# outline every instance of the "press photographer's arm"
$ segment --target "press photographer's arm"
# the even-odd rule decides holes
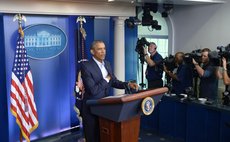
[[[192,61],[197,71],[197,72],[201,78],[204,74],[204,71],[194,59],[192,59]]]
[[[147,54],[147,49],[146,48],[144,48],[144,56],[145,56],[145,60],[146,62],[150,67],[155,66],[157,64],[150,58],[151,55],[150,56]],[[150,54],[151,54],[151,53]]]
[[[179,80],[176,74],[173,74],[171,71],[170,72],[164,64],[163,69],[168,76],[175,80],[179,81]]]
[[[223,80],[225,85],[230,85],[230,79],[228,75],[227,68],[227,63],[226,58],[223,57],[222,59],[223,65]]]

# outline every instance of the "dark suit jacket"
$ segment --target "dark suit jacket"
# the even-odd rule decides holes
[[[117,80],[113,73],[110,65],[108,61],[104,61],[105,63],[105,68],[107,69],[108,73],[111,77],[111,79],[108,83],[103,77],[101,71],[96,62],[92,59],[88,60],[90,61],[82,62],[81,70],[83,83],[85,88],[84,98],[83,99],[82,106],[82,110],[81,110],[83,121],[83,125],[85,137],[87,142],[98,142],[100,141],[99,134],[99,126],[98,117],[90,113],[90,107],[85,102],[89,99],[99,99],[108,96],[110,88],[113,87],[117,88],[124,89],[127,84],[127,83]]]
[[[81,67],[82,77],[83,83],[85,87],[85,90],[84,99],[99,99],[101,98],[109,95],[109,91],[110,87],[124,89],[127,84],[126,82],[122,82],[118,80],[117,79],[114,75],[112,71],[112,69],[109,62],[108,61],[104,61],[105,63],[105,68],[107,69],[108,73],[111,77],[111,79],[109,83],[103,78],[101,71],[96,62],[91,58],[89,61],[85,62],[82,63],[82,69]]]

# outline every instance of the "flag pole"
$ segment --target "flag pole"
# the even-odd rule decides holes
[[[22,29],[22,23],[23,21],[26,22],[26,18],[23,14],[22,16],[19,12],[19,14],[16,14],[13,19],[13,21],[18,21],[18,28],[19,26],[18,31],[20,35],[20,38],[23,38],[24,37],[24,33]]]
[[[82,118],[80,112],[81,107],[81,103],[83,99],[84,93],[84,87],[83,83],[81,79],[81,75],[80,66],[81,62],[88,60],[85,58],[84,49],[84,42],[86,39],[87,34],[86,33],[85,29],[83,28],[83,24],[86,23],[86,19],[82,16],[80,16],[76,19],[76,23],[80,23],[78,24],[77,37],[77,46],[76,67],[77,76],[76,79],[75,94],[76,102],[75,100],[74,110],[76,111],[77,117],[80,122],[80,127],[82,127]]]
[[[24,38],[24,33],[22,29],[22,21],[26,22],[26,18],[23,14],[22,16],[19,12],[19,14],[16,14],[13,19],[13,21],[18,21],[18,33],[20,34],[20,38]],[[22,131],[20,127],[20,137],[19,135],[20,142],[24,141],[23,140]]]
[[[20,128],[20,142],[22,142],[23,138],[22,137],[22,132]]]

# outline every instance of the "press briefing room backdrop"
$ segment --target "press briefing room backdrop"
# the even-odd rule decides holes
[[[69,2],[57,1],[30,1],[24,0],[18,1],[14,0],[12,1],[1,1],[0,4],[0,64],[1,68],[0,73],[0,117],[1,141],[10,142],[14,142],[19,140],[19,128],[10,110],[10,98],[11,76],[16,46],[16,42],[18,35],[18,23],[13,21],[15,14],[20,13],[26,16],[26,22],[22,24],[23,29],[30,26],[43,24],[55,26],[62,31],[66,37],[66,45],[63,51],[55,57],[44,59],[39,59],[29,58],[29,60],[33,76],[35,100],[37,106],[37,110],[39,122],[39,126],[31,135],[31,140],[39,139],[48,136],[67,130],[79,125],[79,121],[76,117],[76,113],[73,108],[75,101],[73,94],[74,87],[76,79],[76,71],[78,67],[76,62],[78,51],[76,50],[77,46],[77,30],[80,24],[75,21],[81,14],[87,19],[84,25],[87,35],[85,43],[85,51],[87,58],[90,58],[89,50],[90,44],[94,39],[101,39],[105,41],[107,48],[107,59],[114,65],[114,51],[116,51],[114,40],[116,33],[114,19],[118,16],[127,18],[135,16],[135,5],[126,2],[122,5],[114,4],[89,3],[68,1]],[[187,52],[203,47],[208,47],[214,50],[220,45],[224,46],[230,43],[229,36],[230,30],[229,26],[230,20],[229,16],[230,8],[230,2],[226,1],[226,3],[211,4],[179,5],[175,5],[173,12],[169,16],[166,20],[168,24],[169,34],[169,51],[173,54],[178,51]],[[135,49],[137,38],[137,27],[131,28],[124,24],[125,65],[125,80],[137,79],[137,70],[138,56]]]
[[[52,26],[61,30],[67,38],[66,39],[66,46],[61,53],[54,57],[44,59],[34,58],[29,58],[29,60],[33,76],[35,100],[37,108],[37,112],[39,121],[39,126],[31,135],[31,140],[37,139],[58,133],[79,125],[79,121],[76,117],[76,113],[73,108],[75,103],[75,98],[73,94],[76,78],[76,71],[78,67],[76,61],[78,52],[77,47],[79,43],[77,43],[77,30],[79,27],[79,21],[77,24],[76,21],[79,16],[75,14],[77,16],[63,15],[60,11],[60,14],[47,14],[43,15],[39,14],[23,14],[26,18],[26,23],[22,22],[23,29],[33,26],[38,26],[43,24]],[[14,17],[16,13],[2,13],[0,17],[1,21],[1,67],[1,95],[1,107],[2,112],[1,117],[2,122],[1,125],[2,130],[1,137],[1,141],[11,141],[9,142],[19,141],[19,137],[20,131],[15,119],[10,111],[10,98],[11,76],[14,58],[18,35],[18,23],[13,21]],[[100,39],[104,40],[107,47],[107,59],[113,64],[113,52],[114,48],[113,44],[114,34],[114,19],[108,15],[103,17],[85,16],[86,22],[84,25],[87,35],[85,43],[85,51],[86,57],[90,58],[89,49],[91,42],[95,39]],[[129,41],[134,44],[129,45],[128,50],[133,50],[134,52],[135,47],[134,45],[136,41],[136,29],[131,30],[126,32]],[[135,59],[136,53],[130,51],[129,58]],[[129,71],[133,73],[128,75],[127,77],[131,78],[136,71]],[[135,69],[131,64],[129,70]],[[52,30],[46,30],[51,33],[52,33]],[[114,14],[120,13],[115,11]]]

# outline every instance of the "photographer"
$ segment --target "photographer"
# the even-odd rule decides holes
[[[218,81],[218,79],[216,75],[217,69],[210,61],[209,53],[211,52],[210,49],[206,48],[205,47],[202,51],[201,56],[201,67],[193,58],[193,63],[198,74],[200,78],[199,95],[199,97],[206,98],[210,99],[215,100],[217,99]]]
[[[145,61],[148,65],[147,64],[146,77],[148,81],[148,89],[153,89],[163,87],[163,83],[162,76],[163,72],[162,67],[162,61],[163,59],[161,55],[156,51],[157,47],[155,43],[154,42],[150,42],[148,46],[148,51],[150,55],[150,57],[147,53],[147,49],[145,47],[144,50]]]
[[[223,67],[223,80],[225,85],[230,85],[230,79],[228,75],[227,68],[227,63],[226,58],[223,57],[222,59]]]
[[[184,53],[182,52],[178,52],[175,54],[175,58],[174,62],[176,67],[173,71],[174,72],[169,71],[165,65],[164,66],[164,70],[168,76],[170,76],[172,80],[172,93],[174,93],[178,95],[182,93],[185,93],[185,89],[189,87],[192,87],[192,82],[193,78],[192,69],[186,64],[184,64]]]

